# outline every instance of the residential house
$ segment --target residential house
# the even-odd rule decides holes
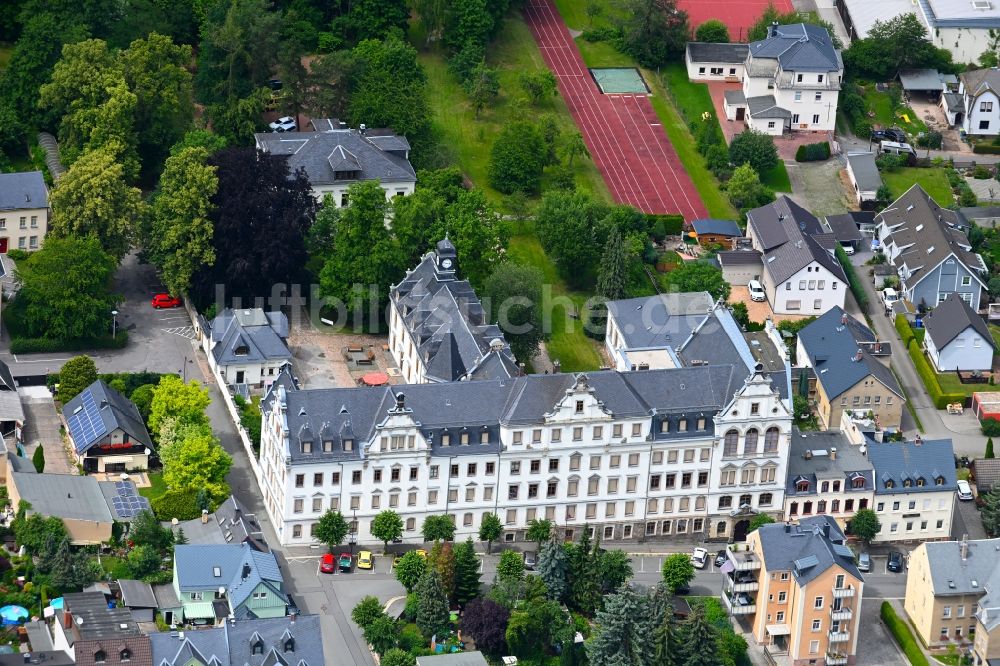
[[[213,628],[181,632],[159,632],[150,635],[154,663],[158,666],[190,666],[194,664],[226,666],[279,666],[322,666],[328,662],[324,656],[324,644],[319,615],[292,615],[287,617],[231,620]]]
[[[371,519],[386,507],[398,511],[404,523],[403,540],[420,541],[419,526],[427,516],[447,512],[455,516],[457,539],[476,534],[483,516],[496,512],[501,501],[505,544],[523,540],[529,521],[543,518],[559,523],[564,538],[571,538],[586,526],[605,540],[695,534],[723,538],[746,533],[752,513],[781,514],[791,416],[788,375],[757,370],[754,358],[731,343],[724,327],[708,324],[680,353],[687,360],[683,367],[635,372],[560,373],[458,383],[450,382],[369,388],[297,389],[284,371],[262,401],[263,416],[259,479],[265,507],[282,545],[315,544],[312,531],[325,510],[338,510],[357,517],[359,542],[377,541],[370,532]]]
[[[199,518],[177,522],[170,526],[175,535],[183,532],[188,544],[238,544],[247,543],[257,550],[266,553],[269,549],[259,523],[254,513],[249,511],[233,496],[231,496],[217,507],[214,513],[205,513]]]
[[[979,494],[991,492],[1000,482],[1000,459],[992,458],[976,458],[972,463],[971,468],[972,472],[971,479],[974,483]]]
[[[458,279],[458,258],[454,245],[447,238],[437,243],[435,251],[427,253],[399,284],[392,286],[390,291],[389,344],[393,359],[407,383],[427,383],[510,378],[520,374],[520,369],[499,326],[488,321],[489,316],[468,281]]]
[[[1000,656],[1000,632],[996,632],[997,601],[991,599],[991,591],[1000,585],[1000,539],[971,540],[921,543],[910,553],[904,605],[907,614],[922,643],[931,648],[946,648],[952,645],[965,649],[974,640],[974,664],[986,664]]]
[[[858,446],[853,446],[844,433],[837,430],[809,433],[793,430],[790,446],[784,512],[786,519],[793,520],[814,515],[826,515],[836,520],[841,529],[846,529],[847,523],[858,510],[872,508],[874,500],[874,479],[872,463]]]
[[[97,592],[81,592],[63,594],[63,607],[55,611],[53,627],[53,643],[55,648],[73,657],[77,666],[153,666],[150,638],[141,632],[130,611],[125,608],[110,606],[104,594]]]
[[[732,249],[736,238],[743,238],[743,232],[735,221],[729,220],[706,219],[692,221],[693,235],[701,246],[721,246],[726,249]]]
[[[924,347],[935,368],[940,372],[961,371],[991,371],[995,346],[992,336],[983,318],[976,312],[957,293],[951,293],[948,297],[923,318],[923,324],[925,328]]]
[[[744,43],[732,43],[688,42],[686,47],[685,60],[689,81],[703,81],[714,80],[736,82],[743,82],[745,75],[745,64],[749,51],[749,46]]]
[[[25,422],[25,416],[17,385],[7,364],[0,360],[0,434],[5,442],[9,442],[15,445],[20,444],[22,440],[22,432]]]
[[[708,292],[670,293],[607,302],[605,348],[618,371],[671,368],[683,365],[676,352],[715,309],[715,301]]]
[[[86,472],[122,472],[147,469],[152,446],[151,439],[140,413],[134,404],[102,380],[97,380],[64,405],[62,413],[78,462]]]
[[[954,123],[970,135],[1000,135],[1000,73],[994,68],[967,71],[960,74],[958,94],[961,100],[962,110],[956,113]],[[1000,17],[998,17],[998,27],[1000,27]]]
[[[924,0],[914,3],[909,0],[836,0],[835,4],[852,41],[867,37],[876,20],[887,22],[903,14],[914,13],[927,30],[927,37],[937,47],[950,51],[954,62],[975,63],[985,51],[992,49],[993,32],[1000,29],[1000,7],[989,0],[977,0],[970,2],[950,0]]]
[[[312,131],[254,134],[257,149],[268,153],[287,156],[290,176],[303,169],[308,179],[315,197],[321,201],[329,195],[334,206],[341,207],[348,205],[348,188],[357,182],[377,181],[385,191],[387,199],[411,194],[415,191],[416,173],[409,160],[410,145],[406,139],[389,129],[369,129],[363,124],[354,129],[335,119],[312,119]]]
[[[786,196],[781,196],[775,202],[748,212],[747,234],[754,249],[761,254],[763,286],[772,309],[776,314],[820,315],[835,307],[843,307],[847,289],[847,279],[842,267],[834,255],[837,242],[833,235],[825,230],[818,219]]]
[[[462,652],[447,654],[425,656],[417,657],[416,662],[417,666],[487,666],[488,663],[481,652],[476,651],[474,652]]]
[[[41,171],[14,173],[0,173],[0,253],[6,253],[10,248],[29,251],[40,248],[47,232],[49,213],[48,191]]]
[[[227,307],[212,320],[202,340],[210,366],[220,375],[227,385],[234,386],[244,385],[260,389],[268,386],[282,366],[291,362],[292,354],[287,345],[289,325],[286,315],[279,311],[265,312],[260,308],[234,310]]]
[[[54,516],[61,519],[65,525],[72,545],[96,545],[110,540],[112,535],[112,525],[115,519],[96,478],[72,474],[43,474],[15,471],[8,474],[7,490],[13,507],[18,507],[22,501],[30,504],[29,515],[36,513],[46,517]]]
[[[975,206],[971,207],[962,207],[958,209],[965,223],[964,230],[973,225],[985,228],[995,229],[1000,222],[1000,206]]]
[[[847,166],[847,175],[855,191],[855,200],[860,206],[876,201],[878,190],[882,187],[883,183],[880,173],[876,165],[874,153],[869,152],[850,152],[846,154]]]
[[[260,552],[247,543],[236,545],[179,545],[174,547],[174,568],[173,587],[180,606],[160,609],[161,613],[170,613],[173,618],[182,618],[186,621],[221,620],[231,617],[240,618],[285,617],[288,601],[281,573],[274,554]]]
[[[879,341],[869,328],[839,307],[835,307],[803,328],[798,335],[796,357],[798,365],[812,369],[816,379],[816,411],[824,427],[830,429],[839,429],[844,411],[872,412],[882,429],[900,428],[905,397],[902,389],[888,366],[875,357],[889,354],[889,343]]]
[[[754,640],[765,647],[775,663],[802,666],[812,663],[824,663],[829,666],[853,664],[856,659],[864,581],[856,566],[853,552],[846,544],[846,538],[837,521],[828,516],[816,516],[802,519],[798,524],[782,523],[764,525],[748,535],[745,549],[732,547],[727,551],[729,560],[723,565],[723,602],[729,612],[749,628]]]
[[[904,299],[914,304],[932,308],[942,302],[952,293],[956,293],[975,310],[979,310],[986,287],[983,276],[987,269],[981,257],[973,251],[966,234],[958,228],[964,225],[959,213],[941,207],[916,183],[876,217],[876,236],[890,264],[895,267],[901,283],[900,291]]]
[[[919,435],[912,441],[877,443],[871,440],[865,449],[875,469],[875,512],[879,515],[881,530],[873,541],[877,543],[946,540],[951,538],[951,526],[957,487],[956,482],[953,445],[950,439],[924,440]]]
[[[835,241],[844,247],[845,251],[855,251],[861,249],[864,236],[861,225],[866,220],[870,221],[874,217],[874,213],[850,212],[845,214],[831,215],[824,218],[824,225],[834,237]]]

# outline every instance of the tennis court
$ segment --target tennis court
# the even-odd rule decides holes
[[[783,14],[793,10],[791,0],[679,0],[678,7],[688,13],[690,25],[694,28],[710,19],[717,19],[726,24],[729,29],[731,41],[736,42],[747,41],[747,34],[750,28],[763,13],[769,4],[773,4],[778,11]]]
[[[650,92],[640,72],[635,68],[590,68],[591,75],[603,94],[646,94]]]

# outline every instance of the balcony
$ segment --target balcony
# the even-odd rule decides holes
[[[744,592],[726,592],[722,594],[722,599],[727,610],[731,615],[737,616],[754,614],[756,611],[756,605],[754,596]]]
[[[842,643],[850,641],[850,631],[830,631],[828,634],[828,639],[830,643]]]
[[[825,656],[825,661],[827,666],[845,666],[848,662],[848,655],[841,653],[827,652]]]
[[[855,597],[855,589],[853,585],[842,588],[833,588],[833,597],[838,599],[851,598]]]
[[[831,620],[836,621],[851,621],[853,616],[853,612],[851,608],[843,608],[839,609],[831,609]]]
[[[734,551],[731,547],[728,551],[729,559],[733,562],[736,571],[754,571],[761,569],[761,562],[755,553],[747,550],[739,551]]]
[[[756,592],[759,588],[759,583],[751,572],[741,571],[735,571],[724,574],[725,589],[730,592]]]

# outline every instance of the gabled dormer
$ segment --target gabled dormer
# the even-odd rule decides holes
[[[552,410],[544,415],[546,423],[556,423],[583,420],[589,421],[596,420],[611,420],[614,416],[597,397],[595,389],[589,382],[589,376],[585,373],[580,373],[575,378],[575,382],[553,406]]]

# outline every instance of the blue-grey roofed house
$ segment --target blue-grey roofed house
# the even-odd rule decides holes
[[[86,472],[123,472],[148,468],[148,460],[152,442],[140,413],[133,403],[100,379],[89,386],[63,406],[63,414],[73,446],[79,462]]]
[[[879,340],[869,328],[839,307],[835,307],[799,331],[796,352],[797,365],[813,369],[816,381],[815,403],[817,412],[825,428],[840,429],[842,414],[848,410],[865,413],[871,412],[878,421],[880,427],[886,429],[899,428],[901,421],[904,395],[894,375],[886,364],[878,359],[889,354],[889,344]]]
[[[215,628],[181,632],[160,632],[151,634],[153,666],[190,666],[195,663],[204,666],[321,666],[329,662],[324,658],[324,645],[319,615],[303,615],[278,618],[245,619],[226,622]]]
[[[289,332],[288,318],[280,311],[266,312],[261,308],[245,309],[235,309],[226,308],[213,319],[205,333],[203,344],[211,366],[219,373],[227,384],[233,386],[245,386],[262,389],[266,388],[274,379],[281,367],[290,362],[292,355],[286,342]]]
[[[173,588],[182,608],[161,608],[160,612],[169,612],[186,620],[221,620],[231,616],[236,618],[281,617],[286,614],[288,600],[280,570],[274,554],[259,552],[248,543],[237,545],[179,545],[175,547]]]
[[[734,239],[743,236],[743,231],[735,221],[715,219],[694,220],[691,224],[699,244],[704,246],[711,245],[721,245],[728,249],[733,247]]]
[[[875,510],[879,517],[882,529],[874,540],[881,542],[918,540],[923,541],[951,539],[951,524],[957,488],[953,445],[951,439],[925,440],[918,436],[913,440],[898,442],[876,442],[869,440],[865,447],[874,468],[875,492]]]
[[[9,249],[36,250],[41,246],[47,232],[49,213],[48,190],[41,171],[13,173],[0,173],[0,253],[6,253]]]

